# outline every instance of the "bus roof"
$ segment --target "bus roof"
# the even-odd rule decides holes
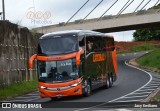
[[[54,32],[46,34],[39,38],[41,39],[45,39],[52,36],[54,39],[54,36],[57,36],[63,34],[75,34],[79,36],[86,36],[84,35],[93,36],[91,35],[98,36],[108,37],[112,37],[113,36],[108,36],[103,33],[98,32],[89,30],[65,30],[67,31],[62,31]]]

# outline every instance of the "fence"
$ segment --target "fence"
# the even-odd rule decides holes
[[[36,53],[36,48],[38,41],[38,37],[37,35],[33,35],[27,28],[23,28],[15,24],[13,24],[7,21],[0,21],[0,87],[13,83],[16,83],[22,81],[29,81],[34,79],[35,77],[36,79],[36,67],[34,67],[31,71],[29,68],[28,64],[29,58],[31,55]]]

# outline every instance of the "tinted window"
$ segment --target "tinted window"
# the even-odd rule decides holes
[[[78,43],[77,36],[75,35],[64,35],[62,36],[52,37],[44,39],[40,39],[40,41],[38,49],[38,53],[39,55],[43,54],[48,55],[58,54],[62,54],[74,52],[78,50]]]

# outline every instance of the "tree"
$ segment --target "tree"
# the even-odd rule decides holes
[[[156,40],[160,40],[160,28],[156,29],[137,29],[133,34],[133,36],[135,41],[145,41]]]
[[[160,40],[160,28],[156,29],[137,29],[133,34],[134,40],[137,41],[143,41],[156,40]],[[149,9],[147,10],[154,9],[160,9],[160,4],[159,4],[156,6],[152,7]]]

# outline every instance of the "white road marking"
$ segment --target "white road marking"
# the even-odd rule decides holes
[[[143,97],[147,97],[149,95],[144,95],[140,96],[136,96],[124,97],[125,98],[134,98]]]
[[[109,110],[105,109],[107,110],[91,110],[94,111],[132,111],[134,110],[122,109],[116,109],[112,110],[114,109]]]
[[[114,101],[117,102],[131,102],[142,101],[144,99],[138,99],[134,100],[130,100],[118,101]]]
[[[160,81],[154,81],[154,80],[150,83],[157,83],[158,84],[159,83],[160,85]]]
[[[19,97],[15,97],[18,98],[35,98],[36,97],[36,98],[40,96],[26,96],[26,97],[21,96]]]
[[[125,60],[125,64],[130,67],[137,69],[146,73],[149,75],[150,79],[147,83],[138,89],[130,93],[120,97],[112,100],[108,102],[115,102],[113,101],[120,102],[131,102],[138,101],[142,101],[143,99],[136,100],[124,101],[117,101],[115,100],[121,99],[126,96],[130,95],[134,93],[148,85],[152,80],[152,77],[150,73],[146,71],[139,68],[133,66],[126,63],[126,62]],[[103,104],[96,105],[88,108],[84,108],[75,110],[73,111],[80,111],[85,110],[98,106],[105,104],[107,103],[101,103]],[[126,56],[124,54],[121,56]],[[147,93],[148,93],[148,92],[147,91]],[[149,93],[150,93],[150,92],[149,91]]]
[[[26,94],[32,96],[36,96],[37,95],[38,97],[38,94]]]
[[[137,92],[133,94],[143,94],[147,93],[148,94],[152,92],[153,91],[147,92],[143,92],[137,93],[140,91]]]
[[[101,104],[100,104],[86,108],[78,109],[73,111],[80,111],[85,110],[99,106],[106,104],[107,103],[103,103]]]
[[[151,84],[147,86],[158,85],[159,87],[160,83],[149,83]]]
[[[146,87],[141,90],[154,90],[159,86],[153,87],[154,86],[150,87]]]
[[[36,97],[38,98],[30,99],[23,102],[29,102],[40,98],[41,97]]]
[[[10,102],[24,102],[24,100],[9,100],[11,101],[7,101]]]
[[[160,87],[156,85],[154,86],[147,86],[144,88],[153,88]]]
[[[115,109],[115,111],[132,111],[134,110],[122,109]]]
[[[156,89],[143,89],[145,90],[142,89],[138,91],[152,91]]]
[[[112,100],[108,102],[113,102],[118,100],[119,99],[125,98],[124,97],[132,94],[138,91],[146,86],[152,81],[152,77],[150,73],[144,70],[131,65],[129,65],[125,60],[125,65],[126,65],[133,68],[137,69],[144,72],[149,75],[150,78],[148,82],[144,85],[138,89],[130,93],[120,97]]]

